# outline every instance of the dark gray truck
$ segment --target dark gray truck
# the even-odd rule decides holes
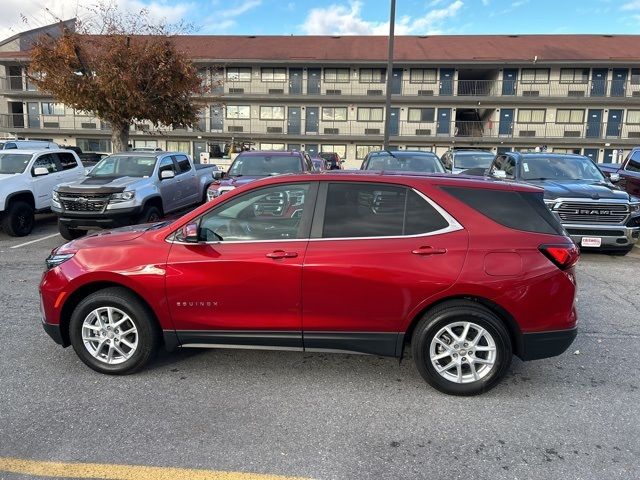
[[[195,165],[189,155],[179,152],[135,152],[117,153],[106,157],[96,164],[84,179],[59,185],[53,190],[51,209],[57,214],[60,233],[67,240],[79,238],[92,228],[110,228],[138,223],[156,222],[166,214],[198,205],[206,201],[206,191],[214,179],[215,165]]]

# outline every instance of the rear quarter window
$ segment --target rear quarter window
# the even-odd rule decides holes
[[[543,199],[543,193],[484,189],[446,186],[442,186],[441,189],[467,205],[495,222],[507,227],[517,230],[544,234],[559,235],[566,235],[562,226],[545,205]]]

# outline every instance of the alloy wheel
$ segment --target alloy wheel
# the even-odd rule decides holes
[[[137,350],[138,344],[138,331],[134,322],[128,314],[118,308],[112,307],[101,307],[93,310],[85,317],[82,326],[82,340],[85,347],[90,354],[100,362],[112,365],[120,364],[131,358]]]

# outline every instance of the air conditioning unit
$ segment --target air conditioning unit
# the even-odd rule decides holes
[[[632,97],[640,97],[640,91],[633,91],[632,93]]]
[[[382,90],[380,89],[377,89],[373,90],[367,90],[367,95],[374,96],[379,96],[383,94]]]
[[[564,137],[579,137],[581,136],[581,132],[579,131],[564,131]]]
[[[59,128],[59,122],[50,122],[44,121],[43,124],[43,128]]]
[[[341,90],[337,89],[327,89],[326,92],[327,95],[341,95]]]
[[[243,94],[244,92],[244,88],[229,88],[229,94]]]
[[[98,126],[94,123],[88,122],[84,123],[85,122],[81,123],[81,128],[84,129],[96,129],[97,127]]]
[[[640,138],[640,131],[629,131],[627,136],[629,137],[627,138]]]
[[[281,127],[267,127],[267,133],[281,133],[283,132],[283,128]]]
[[[138,131],[148,131],[150,130],[150,126],[147,124],[135,124],[135,130]]]
[[[418,90],[418,95],[421,96],[433,96],[434,94],[434,90]]]
[[[540,96],[540,92],[535,90],[531,90],[527,91],[523,91],[523,96],[535,97],[539,97]]]
[[[337,128],[324,128],[324,134],[328,134],[335,135],[339,134],[339,129]]]
[[[534,130],[523,130],[519,131],[519,136],[524,137],[535,137],[536,135],[536,131]]]
[[[415,131],[415,135],[420,136],[431,136],[431,129],[416,129]]]
[[[585,91],[583,90],[569,90],[568,93],[568,97],[584,97],[585,95]]]
[[[269,89],[268,92],[270,94],[284,94],[284,89]]]
[[[228,132],[243,132],[243,126],[228,126]]]
[[[365,128],[364,132],[366,136],[367,135],[379,135],[380,133],[380,129],[378,128]]]

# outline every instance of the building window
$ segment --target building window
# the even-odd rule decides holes
[[[369,153],[373,151],[377,151],[381,150],[381,146],[377,145],[357,145],[356,148],[356,159],[358,159],[363,160],[366,156]]]
[[[112,151],[111,140],[109,139],[76,138],[76,145],[84,152],[100,152],[109,153]]]
[[[544,123],[545,119],[546,109],[518,109],[518,123]]]
[[[285,108],[282,106],[260,106],[260,120],[284,120],[285,116]]]
[[[536,69],[530,68],[522,69],[521,76],[522,80],[520,81],[524,84],[544,84],[549,83],[549,69],[541,69],[543,68]]]
[[[578,69],[564,68],[560,70],[560,84],[584,84],[588,83],[589,75],[589,69]]]
[[[631,74],[630,81],[631,85],[640,85],[640,68],[634,68],[632,69],[631,70]]]
[[[251,67],[234,67],[232,68],[227,68],[226,73],[226,80],[234,82],[247,82],[251,81]]]
[[[576,109],[558,109],[556,113],[556,123],[565,124],[582,124],[584,121],[584,110]]]
[[[350,79],[349,78],[349,68],[324,68],[324,81],[331,83],[348,83]]]
[[[437,74],[436,69],[421,69],[415,68],[410,70],[410,83],[421,83],[419,84],[428,83],[436,83]]]
[[[409,108],[408,113],[408,122],[433,122],[435,117],[435,108]]]
[[[337,153],[342,160],[346,157],[346,145],[321,145],[321,152],[326,153]]]
[[[260,149],[263,150],[284,151],[285,149],[285,144],[283,143],[260,143]]]
[[[167,140],[167,151],[172,152],[180,152],[190,154],[190,141],[171,141]]]
[[[420,151],[431,152],[433,151],[433,147],[429,146],[417,146],[415,147],[411,147],[411,150],[416,150]]]
[[[322,121],[347,121],[347,107],[322,107]]]
[[[148,148],[152,148],[156,149],[158,147],[157,142],[156,140],[135,140],[134,143],[134,148],[143,148],[147,147]]]
[[[357,111],[357,121],[374,122],[379,122],[383,121],[383,107],[359,107]]]
[[[226,119],[250,119],[250,106],[241,106],[228,105],[226,108]]]
[[[47,102],[43,102],[41,105],[41,110],[43,115],[64,115],[65,111],[64,104],[62,103]]]
[[[360,69],[359,80],[360,83],[383,83],[385,80],[385,69],[381,69],[377,68],[375,69],[365,68]]]
[[[640,124],[640,110],[628,110],[627,112],[627,116],[626,123],[636,125]]]
[[[264,82],[282,82],[286,81],[286,68],[261,68],[261,80]]]

